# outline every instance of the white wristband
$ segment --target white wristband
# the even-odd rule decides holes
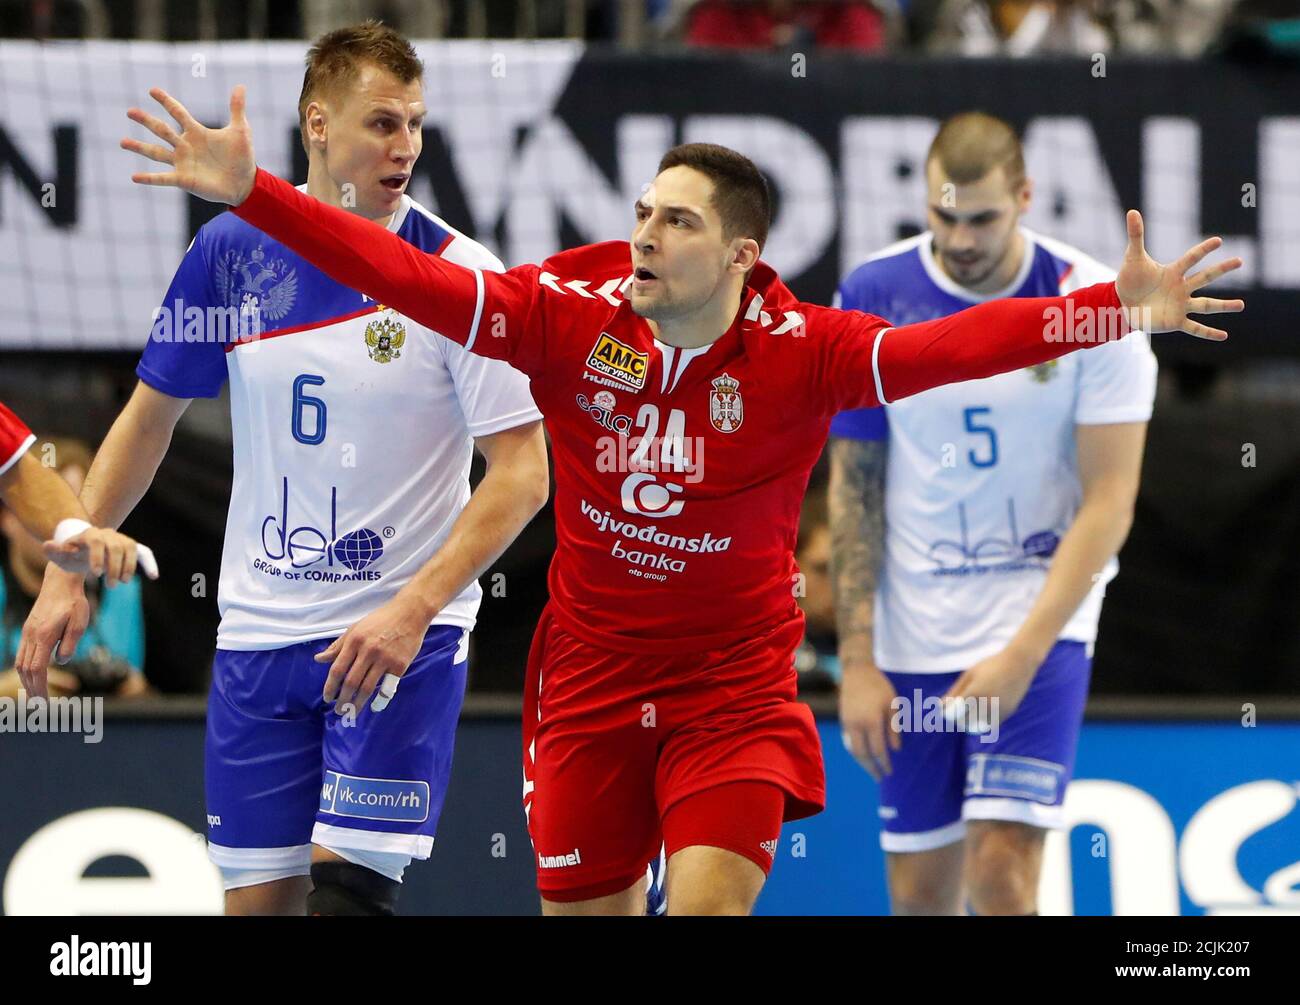
[[[85,520],[74,518],[70,518],[60,521],[55,530],[53,539],[55,543],[60,545],[87,530],[93,528],[91,524]]]
[[[94,526],[85,520],[74,518],[69,518],[61,521],[56,527],[53,540],[56,544],[60,545],[90,529]],[[139,566],[149,578],[158,579],[158,568],[156,559],[151,549],[137,542],[137,561]]]

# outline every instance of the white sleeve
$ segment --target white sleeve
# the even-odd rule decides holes
[[[451,374],[468,431],[472,437],[484,436],[542,419],[542,415],[531,397],[528,378],[505,362],[477,355],[446,339],[440,339],[447,367]]]
[[[1134,331],[1117,341],[1079,352],[1078,384],[1074,420],[1076,424],[1091,425],[1149,421],[1153,410],[1157,377],[1157,361],[1146,332]],[[1060,292],[1065,295],[1077,288],[1114,280],[1114,271],[1081,254]]]
[[[1157,361],[1150,347],[1149,337],[1143,332],[1132,332],[1119,341],[1088,349],[1080,353],[1079,379],[1074,422],[1086,425],[1149,421],[1153,410],[1157,378]]]
[[[438,343],[453,381],[469,433],[474,437],[488,435],[541,419],[541,414],[530,395],[528,378],[505,362],[477,355],[449,339],[439,339]],[[494,272],[504,272],[504,265],[484,247],[459,232],[454,232],[455,236],[443,253],[443,257],[457,264]]]
[[[448,261],[466,268],[500,273],[505,271],[505,265],[484,246],[451,227],[439,218],[433,217],[440,226],[452,234],[452,238],[440,256]]]

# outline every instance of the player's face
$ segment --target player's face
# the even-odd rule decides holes
[[[422,148],[422,124],[426,113],[420,80],[403,83],[386,70],[372,64],[363,65],[351,90],[327,105],[325,168],[335,186],[344,194],[344,205],[348,207],[346,184],[354,186],[356,211],[373,220],[395,213]]]
[[[1028,181],[1014,189],[1009,185],[1003,168],[997,167],[975,183],[958,185],[951,181],[935,158],[927,164],[928,224],[934,236],[934,252],[944,270],[953,280],[967,287],[978,288],[1004,271],[1014,251],[1017,224],[1029,201]]]
[[[727,276],[742,275],[757,256],[757,244],[751,239],[724,239],[721,217],[713,204],[713,181],[691,167],[677,166],[660,173],[635,204],[636,224],[631,238],[633,277],[629,299],[636,314],[658,322],[681,319],[701,310],[717,296]]]

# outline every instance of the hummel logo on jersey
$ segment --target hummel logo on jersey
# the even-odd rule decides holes
[[[778,842],[777,838],[760,842],[760,846],[769,856],[774,858],[777,850]]]
[[[649,359],[648,354],[639,352],[619,341],[603,331],[586,362],[586,367],[606,376],[618,380],[637,390],[644,389]]]
[[[782,335],[792,331],[794,337],[806,337],[806,327],[804,315],[792,310],[785,310],[780,324],[773,328],[774,319],[770,313],[763,309],[764,301],[762,295],[756,293],[751,300],[744,316],[746,321],[755,322],[768,329],[772,335]]]
[[[561,855],[548,856],[539,854],[538,859],[539,868],[545,869],[562,868],[581,864],[580,850],[576,848],[571,852]]]

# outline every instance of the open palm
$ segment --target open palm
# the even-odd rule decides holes
[[[198,122],[181,103],[160,88],[152,88],[149,93],[172,117],[181,131],[138,108],[129,109],[128,118],[144,126],[165,144],[148,143],[130,138],[121,140],[121,147],[172,167],[171,171],[158,173],[138,172],[132,175],[132,181],[141,184],[181,188],[209,201],[239,206],[252,190],[256,173],[251,130],[245,116],[245,91],[242,85],[235,88],[230,99],[230,123],[223,128],[211,129]]]
[[[1236,313],[1245,309],[1243,300],[1224,300],[1192,295],[1198,290],[1241,266],[1241,258],[1228,259],[1188,276],[1187,272],[1223,243],[1219,237],[1209,238],[1190,249],[1176,261],[1168,265],[1160,265],[1146,253],[1143,239],[1144,231],[1142,217],[1135,209],[1127,213],[1128,244],[1123,263],[1116,279],[1116,289],[1131,327],[1149,332],[1182,331],[1200,338],[1222,340],[1227,338],[1227,333],[1191,319],[1188,314]]]

